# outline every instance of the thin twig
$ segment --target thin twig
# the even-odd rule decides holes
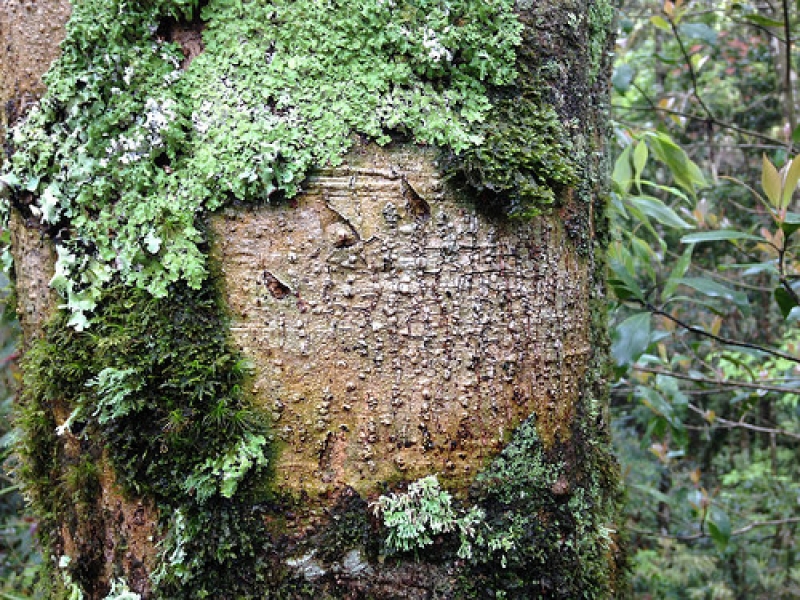
[[[638,112],[647,111],[654,111],[699,121],[707,122],[710,118],[655,105],[646,98],[651,106],[645,107],[632,107],[612,104],[612,108]],[[768,142],[770,142],[770,146],[785,148],[785,142],[764,134],[754,131],[742,128],[727,122],[712,118],[713,124],[722,128]]]
[[[719,424],[729,429],[740,428],[759,432],[760,433],[767,433],[777,435],[781,435],[800,440],[800,434],[793,433],[782,429],[762,427],[750,424],[743,421],[731,421],[715,415],[711,424]],[[705,418],[706,411],[689,403],[688,407],[695,412]]]
[[[698,383],[704,383],[727,387],[732,387],[785,393],[800,394],[800,388],[794,388],[782,386],[767,385],[749,382],[728,380],[721,380],[697,376],[692,376],[662,369],[638,366],[634,366],[633,370],[640,372],[662,375]]]
[[[672,539],[679,541],[693,541],[710,537],[709,534],[702,532],[690,535],[677,535],[641,530],[629,526],[628,530],[643,536],[659,538]],[[755,528],[769,526],[778,526],[795,523],[800,523],[800,517],[763,521],[755,521],[741,528],[731,532],[730,536],[737,536],[748,532]]]
[[[663,317],[690,332],[707,337],[723,344],[731,346],[751,349],[796,363],[800,365],[800,357],[755,344],[732,339],[713,334],[698,327],[690,325],[663,310],[656,307],[648,302],[639,301],[643,306],[652,313]]]

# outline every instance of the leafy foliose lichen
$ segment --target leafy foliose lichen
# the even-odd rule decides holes
[[[200,9],[197,2],[86,0],[76,3],[61,56],[47,76],[48,93],[13,136],[15,152],[4,181],[15,188],[17,200],[57,236],[58,264],[52,286],[63,296],[74,327],[85,328],[106,286],[119,282],[164,298],[171,284],[181,279],[196,290],[207,273],[198,218],[232,201],[251,202],[295,195],[311,167],[338,164],[358,133],[384,144],[395,134],[449,149],[458,154],[482,145],[489,132],[482,124],[492,110],[488,88],[511,84],[515,77],[515,50],[522,27],[513,12],[512,0],[361,0],[320,2],[316,0],[211,0]],[[184,69],[181,48],[165,39],[163,24],[169,19],[200,17],[204,23],[204,51]]]
[[[557,442],[547,450],[537,435],[534,416],[521,424],[510,443],[476,479],[471,494],[486,516],[479,531],[483,535],[474,543],[463,581],[462,598],[491,598],[503,593],[506,598],[599,599],[613,597],[614,579],[615,544],[613,528],[617,514],[619,497],[616,463],[597,429],[596,420],[587,414],[577,416],[569,442]]]

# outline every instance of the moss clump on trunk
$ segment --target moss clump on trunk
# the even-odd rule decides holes
[[[113,467],[117,482],[128,495],[154,499],[168,533],[159,576],[166,591],[174,584],[197,593],[182,597],[203,597],[201,591],[244,587],[256,569],[255,558],[266,538],[253,503],[268,499],[269,435],[263,415],[253,412],[244,396],[246,366],[227,340],[224,311],[214,290],[207,284],[195,291],[180,282],[171,288],[169,299],[155,299],[145,291],[120,286],[110,289],[98,307],[93,328],[79,333],[67,325],[67,314],[59,313],[27,353],[24,369],[22,472],[54,547],[64,547],[56,521],[74,512],[76,521],[104,521],[104,514],[91,514],[98,494],[97,465],[105,459]],[[105,560],[102,550],[71,563],[72,581],[88,585],[102,567],[88,562]],[[79,446],[79,453],[69,452],[70,443]],[[62,449],[57,436],[62,435],[66,449]],[[53,413],[65,420],[56,423]],[[72,537],[84,535],[76,529]]]

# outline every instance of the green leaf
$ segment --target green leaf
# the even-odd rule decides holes
[[[762,175],[761,184],[767,198],[772,206],[776,208],[780,208],[781,196],[782,180],[778,171],[769,159],[763,153],[762,158]]]
[[[667,301],[675,292],[680,280],[686,273],[690,265],[694,246],[689,245],[676,263],[662,291],[661,297],[662,301]]]
[[[782,286],[778,286],[774,291],[774,296],[784,319],[788,318],[794,308],[798,306],[798,304],[793,296]]]
[[[628,63],[624,63],[617,66],[614,71],[611,82],[614,88],[618,93],[623,94],[627,92],[630,87],[635,75],[634,69]]]
[[[646,351],[650,341],[650,330],[651,314],[647,312],[642,312],[627,318],[614,329],[612,336],[611,354],[617,366],[623,367],[632,365]]]
[[[671,27],[667,21],[663,17],[659,16],[653,16],[650,20],[651,23],[659,29],[671,33]]]
[[[653,154],[668,167],[677,184],[693,196],[696,189],[706,187],[707,183],[699,167],[691,160],[683,149],[679,146],[666,134],[659,132],[650,132],[648,136]]]
[[[745,20],[760,26],[764,27],[768,27],[783,28],[784,24],[782,20],[777,20],[766,17],[761,15],[755,14],[749,14],[742,17]]]
[[[711,297],[717,297],[732,301],[743,311],[749,304],[747,295],[741,292],[737,292],[720,283],[707,278],[681,278],[676,281],[680,284],[688,286],[705,295]]]
[[[788,207],[800,179],[800,157],[795,157],[789,164],[784,166],[785,172],[785,176],[783,179],[783,183],[780,209],[784,209]]]
[[[650,486],[641,484],[631,484],[630,488],[638,490],[650,496],[657,501],[665,504],[669,506],[673,505],[673,499],[669,495],[665,494]]]
[[[670,227],[684,229],[691,229],[695,227],[679,217],[675,211],[660,200],[651,196],[636,196],[629,199],[630,202],[639,208],[642,212],[655,219],[662,224]]]
[[[630,162],[631,147],[629,144],[622,152],[616,160],[612,174],[612,181],[619,189],[620,193],[627,193],[630,187],[633,178],[633,174]]]
[[[641,141],[636,144],[633,154],[634,178],[638,183],[640,179],[647,162],[649,153],[648,148],[646,143]]]
[[[800,213],[791,212],[787,212],[782,220],[779,224],[784,233],[787,238],[800,228]],[[796,162],[800,163],[800,161]]]
[[[641,399],[642,403],[649,407],[654,413],[665,419],[673,431],[680,431],[684,429],[683,423],[676,415],[673,407],[664,397],[661,393],[653,388],[646,386],[640,385],[636,387],[635,394]]]
[[[687,23],[681,25],[679,29],[681,34],[687,38],[700,40],[712,46],[716,45],[717,39],[717,32],[709,26],[703,23]]]
[[[609,259],[609,268],[613,276],[609,278],[609,282],[618,298],[625,300],[634,298],[644,302],[644,295],[640,287],[633,276],[621,261],[613,259]]]
[[[716,230],[714,231],[702,232],[687,234],[681,238],[681,242],[686,244],[715,241],[724,241],[747,240],[761,242],[765,241],[763,237],[736,230]]]
[[[708,530],[715,545],[720,552],[724,551],[728,544],[731,534],[731,524],[727,513],[716,505],[712,505],[706,515],[706,522],[708,526]]]
[[[720,271],[735,269],[743,269],[742,274],[748,276],[763,273],[768,273],[778,275],[778,270],[774,261],[767,261],[769,262],[753,263],[738,263],[721,265],[717,266]]]

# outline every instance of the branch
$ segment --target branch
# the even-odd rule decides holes
[[[721,386],[771,391],[781,393],[800,394],[800,388],[782,386],[764,385],[750,382],[726,380],[721,380],[697,376],[692,376],[656,368],[635,366],[631,368],[636,371],[668,376],[678,379],[690,381],[698,383],[706,383]]]
[[[696,73],[690,57],[681,38],[676,24],[671,15],[667,15],[671,29],[680,49],[681,53],[688,68],[692,84],[692,94],[696,99],[703,110],[706,114],[706,122],[713,123],[715,119],[712,113],[703,100],[698,91],[698,83]]]
[[[731,339],[716,335],[697,327],[688,324],[677,318],[665,311],[658,308],[647,302],[640,301],[643,306],[653,314],[662,316],[686,330],[696,334],[704,336],[726,345],[737,347],[753,349],[776,357],[785,359],[795,363],[800,364],[800,357],[755,344]]]
[[[785,436],[795,439],[800,440],[800,434],[793,433],[782,429],[762,427],[739,421],[737,422],[728,420],[721,417],[715,416],[711,424],[719,423],[729,429],[740,428],[746,429],[759,432]],[[705,418],[706,411],[689,403],[688,406],[691,410]]]
[[[793,147],[791,137],[794,133],[796,126],[792,74],[792,49],[793,41],[791,35],[791,24],[789,18],[789,9],[787,0],[783,0],[782,5],[784,21],[784,30],[785,40],[784,44],[785,56],[784,82],[787,108],[790,130],[789,153]]]
[[[778,526],[795,523],[800,523],[800,516],[791,518],[763,521],[755,521],[741,528],[731,532],[731,536],[735,536],[743,534],[759,527],[772,526]],[[690,535],[675,535],[650,531],[639,530],[631,527],[629,530],[637,534],[649,537],[672,539],[680,541],[693,541],[710,537],[709,534],[702,532]]]
[[[649,98],[645,98],[651,106],[647,107],[636,107],[624,106],[617,104],[612,104],[612,108],[617,109],[622,109],[630,111],[654,111],[689,119],[707,122],[710,120],[716,126],[771,143],[770,146],[785,147],[785,142],[764,134],[754,131],[742,128],[715,118],[704,117],[655,105],[651,102]]]

